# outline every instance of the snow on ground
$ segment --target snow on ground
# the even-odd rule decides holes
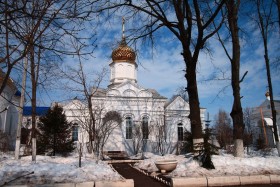
[[[106,163],[102,161],[98,161],[98,164],[94,159],[87,157],[82,159],[82,166],[80,169],[78,166],[78,156],[62,157],[39,156],[38,154],[36,157],[36,163],[32,162],[31,156],[22,157],[20,160],[15,160],[11,154],[9,155],[0,153],[0,186],[18,177],[18,179],[13,181],[8,184],[40,184],[59,183],[74,182],[76,183],[89,181],[110,180],[120,180],[121,176],[116,172]],[[34,175],[29,173],[34,172]],[[19,177],[25,175],[25,177]]]
[[[236,176],[252,175],[265,174],[276,174],[280,175],[280,157],[277,156],[277,152],[278,151],[274,150],[270,155],[264,155],[257,152],[253,152],[249,155],[247,155],[243,158],[236,158],[229,154],[224,154],[216,155],[212,156],[212,160],[216,169],[208,170],[200,167],[199,163],[191,157],[187,158],[183,155],[175,156],[177,155],[170,155],[160,156],[151,154],[151,153],[145,154],[146,160],[142,161],[135,165],[135,167],[146,170],[149,172],[154,172],[158,170],[154,163],[157,160],[161,160],[168,159],[166,160],[175,159],[178,161],[177,168],[172,172],[167,175],[173,177],[191,177],[214,176],[223,176],[227,175]]]
[[[117,173],[105,162],[101,161],[97,161],[89,157],[82,158],[82,167],[78,168],[78,156],[63,157],[37,156],[36,159],[36,163],[31,161],[31,156],[23,157],[19,160],[15,160],[12,154],[6,154],[0,153],[0,186],[9,181],[17,179],[8,184],[36,184],[65,183],[74,182],[76,183],[89,181],[112,180],[110,181],[120,180],[121,176]],[[155,172],[158,170],[154,163],[156,160],[169,159],[176,159],[178,162],[177,168],[172,172],[167,175],[171,177],[191,177],[214,176],[223,176],[228,175],[237,176],[264,174],[276,174],[280,175],[280,157],[276,156],[278,151],[274,150],[265,155],[265,154],[258,152],[252,152],[244,158],[236,158],[229,154],[223,154],[211,156],[216,169],[210,170],[205,169],[199,166],[199,163],[191,157],[188,158],[184,155],[170,155],[160,156],[149,153],[145,153],[145,159],[136,164],[135,167],[146,170],[149,172]],[[142,156],[142,154],[133,157],[138,158]],[[19,177],[25,175],[25,177]],[[34,172],[34,174],[29,173]]]

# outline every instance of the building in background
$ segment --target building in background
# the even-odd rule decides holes
[[[258,140],[261,140],[265,146],[270,147],[274,147],[276,146],[273,132],[274,132],[272,117],[271,110],[270,99],[270,95],[268,91],[265,95],[266,97],[265,101],[262,102],[260,106],[253,108],[251,118],[252,124],[252,128],[253,142],[256,146],[258,144]],[[278,135],[279,137],[280,108],[280,100],[274,100],[274,103],[276,111],[277,125],[278,131]]]
[[[117,48],[112,51],[112,62],[109,64],[110,68],[110,82],[107,88],[93,88],[93,95],[92,100],[94,113],[99,113],[103,116],[110,111],[115,111],[119,112],[123,120],[122,124],[113,130],[112,134],[108,138],[104,147],[104,152],[125,152],[130,155],[143,151],[155,152],[164,154],[169,153],[174,153],[179,151],[178,147],[183,138],[183,132],[186,130],[190,131],[190,121],[188,117],[190,110],[188,101],[179,96],[177,96],[170,100],[160,94],[154,89],[148,89],[138,84],[137,77],[137,71],[136,54],[133,49],[128,46],[124,37]],[[63,108],[69,122],[73,123],[73,136],[75,140],[84,144],[89,140],[83,127],[83,116],[87,116],[87,105],[76,99],[65,103],[59,103]],[[204,129],[204,114],[206,109],[201,108],[201,120]],[[137,137],[141,138],[141,144],[139,147]],[[138,126],[140,130],[137,134],[135,130]],[[139,133],[143,134],[140,137]]]

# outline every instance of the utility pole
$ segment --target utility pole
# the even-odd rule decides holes
[[[23,111],[24,99],[26,84],[26,80],[27,68],[28,62],[27,57],[25,57],[24,62],[23,74],[22,81],[21,96],[20,100],[19,113],[18,123],[17,130],[16,142],[15,153],[15,159],[19,159],[20,150],[20,146],[21,142],[20,143],[21,135],[21,131],[23,115]]]

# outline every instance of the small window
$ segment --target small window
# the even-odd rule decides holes
[[[130,117],[126,117],[126,139],[132,139],[132,118]]]
[[[183,126],[181,122],[180,124],[179,122],[177,130],[178,128],[177,132],[178,130],[178,141],[183,141]]]
[[[78,141],[78,125],[75,123],[72,128],[72,140],[74,141]]]
[[[143,139],[148,139],[149,134],[148,127],[148,117],[144,116],[146,117],[143,117],[142,126]]]

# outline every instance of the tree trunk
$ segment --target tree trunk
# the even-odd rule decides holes
[[[243,118],[243,114],[241,102],[240,91],[240,49],[238,29],[238,17],[239,1],[231,0],[230,0],[226,2],[226,4],[228,12],[228,20],[232,41],[232,48],[231,71],[232,73],[231,78],[231,82],[233,93],[233,97],[234,99],[231,113],[230,114],[232,118],[233,122],[233,127],[234,149],[234,156],[237,157],[244,157],[243,138],[244,127]]]
[[[276,111],[274,101],[273,92],[273,88],[271,78],[270,67],[268,55],[267,44],[268,43],[264,42],[265,51],[265,55],[264,55],[266,67],[267,73],[267,78],[269,90],[270,98],[271,111],[273,123],[273,128],[274,138],[276,143],[276,147],[278,152],[279,157],[280,155],[280,151],[279,140],[277,124]]]
[[[34,45],[33,45],[30,50],[30,57],[31,69],[31,73],[32,91],[31,101],[32,111],[32,118],[31,116],[32,122],[32,136],[31,134],[32,140],[32,161],[36,161],[36,86],[35,69],[35,56]]]
[[[265,43],[265,56],[264,54],[266,68],[267,78],[268,87],[269,91],[270,101],[271,110],[273,126],[273,132],[276,145],[277,150],[278,152],[278,156],[280,156],[280,151],[279,140],[277,124],[276,111],[274,103],[273,94],[272,84],[271,80],[270,69],[269,61],[267,47],[267,43]]]
[[[97,141],[95,135],[96,135],[95,130],[95,117],[93,111],[92,105],[91,96],[92,93],[89,94],[91,95],[86,95],[88,104],[88,108],[90,116],[89,132],[90,136],[89,134],[90,144],[92,151],[93,154],[94,152],[94,150],[93,141]],[[83,88],[86,89],[86,87]],[[87,93],[86,90],[85,93]]]
[[[27,57],[24,60],[23,78],[22,79],[21,97],[20,99],[19,116],[18,120],[17,135],[16,140],[15,155],[15,159],[19,159],[20,155],[21,135],[22,122],[23,116],[23,110],[24,100],[26,84],[26,78],[28,62]]]
[[[279,140],[277,124],[276,111],[274,101],[273,93],[273,89],[271,77],[270,68],[270,64],[268,50],[267,45],[268,41],[267,41],[269,29],[268,31],[268,24],[271,24],[266,21],[270,19],[270,17],[268,16],[263,16],[261,13],[261,9],[262,9],[260,1],[257,1],[258,15],[261,35],[262,37],[264,49],[264,56],[266,68],[267,75],[267,79],[269,91],[270,100],[271,110],[272,119],[273,121],[274,137],[279,157],[280,155],[280,151]],[[279,0],[277,0],[278,9],[278,11],[280,7],[280,3]]]
[[[200,105],[199,101],[197,85],[196,76],[196,61],[187,57],[187,51],[183,53],[185,63],[186,65],[186,72],[185,77],[187,81],[187,90],[189,97],[190,112],[189,117],[191,125],[191,130],[192,134],[194,151],[196,152],[202,149],[200,146],[204,142],[203,137],[202,126],[200,114]]]

